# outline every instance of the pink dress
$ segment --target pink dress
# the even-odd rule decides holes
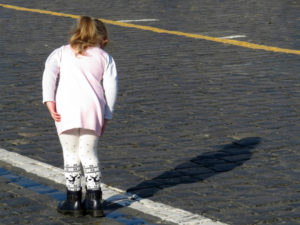
[[[59,48],[53,51],[48,58],[45,64],[45,69],[43,75],[43,102],[52,101],[56,102],[57,111],[61,116],[61,122],[55,122],[58,134],[74,128],[82,128],[96,131],[97,136],[101,136],[101,131],[104,119],[111,119],[117,94],[117,84],[118,78],[115,64],[113,58],[107,53],[99,47],[91,47],[86,50],[86,55],[76,55],[70,44]],[[58,80],[58,86],[56,85]]]

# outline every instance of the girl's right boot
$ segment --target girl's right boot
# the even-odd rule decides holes
[[[104,216],[102,202],[102,193],[101,189],[99,190],[86,190],[86,196],[84,202],[83,200],[83,205],[85,213],[85,214],[90,215],[94,217],[102,217]]]
[[[81,200],[82,198],[82,190],[78,191],[71,191],[67,190],[67,198],[66,200],[59,203],[57,209],[58,212],[66,215],[67,214],[72,216],[77,217],[83,216],[83,212]]]

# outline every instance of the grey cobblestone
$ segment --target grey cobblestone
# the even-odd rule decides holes
[[[124,189],[150,185],[145,194],[151,199],[178,207],[232,224],[299,224],[299,171],[300,122],[299,56],[295,55],[268,52],[169,35],[108,25],[112,44],[108,49],[116,60],[120,77],[120,91],[114,120],[111,121],[100,145],[100,153],[105,183]],[[48,54],[55,48],[67,42],[68,28],[74,21],[72,19],[0,8],[0,68],[0,139],[2,147],[59,167],[63,166],[62,155],[54,126],[45,108],[41,104],[41,79],[44,62]],[[122,19],[159,18],[159,22],[141,23],[166,29],[205,34],[218,37],[234,34],[246,34],[245,41],[287,48],[299,49],[299,3],[293,0],[283,1],[193,1],[142,1],[135,3],[121,0],[115,1],[90,1],[87,5],[78,0],[70,2],[57,0],[48,2],[36,1],[11,0],[4,3],[76,14],[83,14],[115,20]],[[247,145],[239,152],[237,148],[227,156],[218,155],[238,140],[256,136],[261,141],[246,153]],[[189,171],[178,179],[177,170]],[[208,154],[213,154],[211,161],[202,159]],[[165,177],[159,185],[152,183],[159,178]],[[202,165],[194,166],[198,156]],[[203,175],[204,170],[215,171]],[[219,164],[220,158],[226,164]]]
[[[87,216],[83,217],[75,218],[68,216],[64,216],[56,212],[57,199],[53,198],[53,193],[59,194],[61,200],[62,190],[66,188],[62,185],[56,184],[50,181],[46,181],[42,179],[26,173],[23,170],[15,168],[0,161],[0,187],[1,191],[0,198],[0,216],[1,214],[0,224],[49,224],[53,225],[58,224],[100,224],[107,225],[130,224],[161,224],[170,225],[173,223],[168,223],[155,218],[133,210],[114,205],[109,202],[104,202],[104,212],[107,216],[103,218],[95,218]],[[3,172],[3,167],[14,171],[14,174],[10,171]],[[46,182],[45,185],[41,183]],[[24,177],[24,175],[30,177]]]

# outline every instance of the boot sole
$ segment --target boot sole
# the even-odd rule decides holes
[[[80,217],[84,216],[84,215],[83,211],[66,210],[63,210],[57,209],[58,212],[64,215],[69,215],[75,217]]]
[[[85,213],[87,215],[89,215],[93,217],[104,217],[104,214],[102,210],[86,210]]]

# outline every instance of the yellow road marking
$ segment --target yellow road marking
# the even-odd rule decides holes
[[[270,46],[255,44],[243,41],[233,40],[224,39],[220,38],[197,34],[169,30],[148,26],[138,25],[130,23],[116,21],[100,18],[104,23],[110,24],[123,27],[133,28],[150,31],[157,33],[171,34],[173,35],[182,36],[190,38],[206,40],[220,43],[243,47],[252,49],[256,49],[274,52],[285,53],[300,55],[300,50],[288,49]],[[70,14],[62,13],[46,10],[37,9],[21,7],[17,6],[4,4],[0,4],[1,7],[22,11],[26,11],[57,16],[67,17],[76,19],[80,17],[79,15]]]

